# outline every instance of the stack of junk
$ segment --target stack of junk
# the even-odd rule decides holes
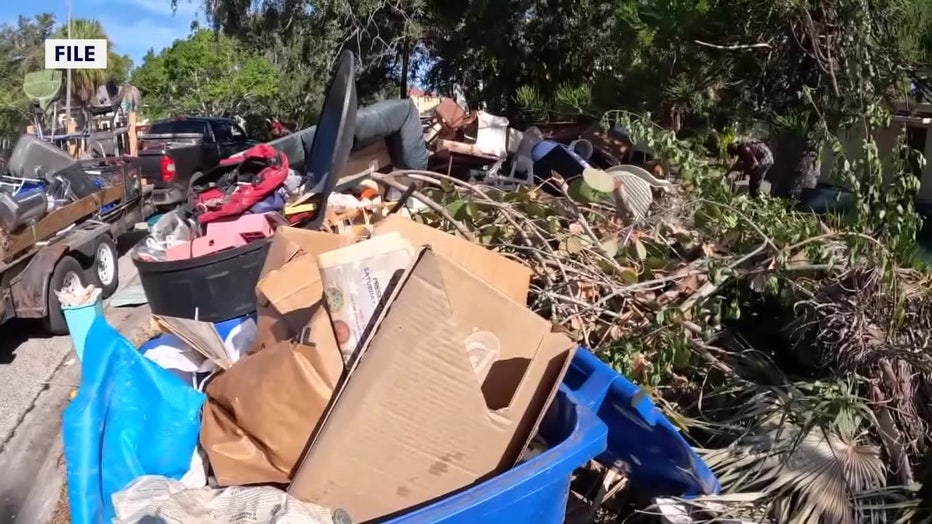
[[[563,523],[574,472],[593,461],[623,473],[644,497],[693,497],[720,491],[716,477],[642,391],[527,307],[532,270],[516,261],[412,220],[404,191],[394,195],[366,176],[387,166],[425,170],[431,159],[418,108],[411,100],[390,101],[357,110],[351,53],[342,55],[317,126],[240,153],[192,182],[190,204],[159,219],[133,253],[159,334],[137,349],[99,316],[86,334],[80,390],[63,415],[70,515],[75,524],[107,522],[408,522]],[[576,162],[585,146],[555,146]]]
[[[136,178],[125,176],[125,167],[132,159],[125,157],[77,161],[64,151],[47,142],[28,134],[23,134],[17,142],[0,175],[0,236],[7,239],[42,221],[46,217],[56,212],[65,213],[71,205],[89,197],[106,194],[105,201],[98,200],[94,211],[102,215],[112,212],[119,206],[118,200],[133,193],[138,193]],[[19,254],[0,250],[5,261]],[[74,220],[65,220],[64,224],[73,224]],[[57,234],[65,233],[56,229]]]

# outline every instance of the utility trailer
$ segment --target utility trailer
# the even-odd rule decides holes
[[[108,179],[112,184],[102,186],[96,191],[55,209],[33,223],[12,233],[0,232],[0,325],[13,318],[41,319],[52,334],[61,335],[69,331],[55,291],[94,284],[102,288],[105,297],[114,293],[119,285],[118,253],[116,239],[152,214],[148,199],[149,188],[144,191],[141,180],[138,159],[130,156],[77,162],[76,168],[95,180]]]

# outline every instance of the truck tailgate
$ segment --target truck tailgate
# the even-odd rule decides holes
[[[147,135],[141,139],[138,154],[142,179],[148,184],[157,188],[170,186],[162,178],[161,168],[162,158],[168,151],[175,151],[186,148],[198,148],[203,142],[201,135]]]
[[[161,172],[161,161],[162,155],[161,151],[151,152],[144,152],[140,151],[138,155],[141,178],[147,185],[160,186],[165,184],[162,179]]]

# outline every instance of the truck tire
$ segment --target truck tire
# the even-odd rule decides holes
[[[114,241],[108,236],[102,236],[98,242],[94,250],[94,258],[91,266],[87,272],[87,281],[96,286],[101,288],[102,292],[102,298],[107,298],[117,291],[119,284],[119,268],[118,263],[119,255]]]
[[[55,292],[67,286],[78,286],[82,287],[86,285],[85,273],[79,262],[71,256],[63,256],[55,267],[49,280],[47,304],[48,308],[45,324],[48,331],[55,335],[64,335],[70,333],[61,308],[61,304]]]

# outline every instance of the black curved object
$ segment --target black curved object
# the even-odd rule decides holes
[[[152,313],[161,315],[192,319],[197,315],[197,319],[206,322],[219,322],[254,312],[256,308],[256,296],[255,291],[272,239],[268,238],[242,246],[195,258],[172,261],[148,261],[133,259]]]
[[[313,219],[306,225],[307,229],[319,229],[325,218],[327,201],[347,161],[353,144],[356,122],[357,103],[354,71],[355,61],[351,51],[343,51],[340,56],[337,67],[326,94],[315,134],[306,155],[306,173],[304,190],[316,192],[316,198],[319,202],[319,207]]]
[[[815,188],[805,188],[801,191],[798,203],[795,206],[798,211],[819,214],[833,213],[842,214],[850,211],[854,204],[854,194],[850,191],[839,186],[823,182],[819,182]]]

